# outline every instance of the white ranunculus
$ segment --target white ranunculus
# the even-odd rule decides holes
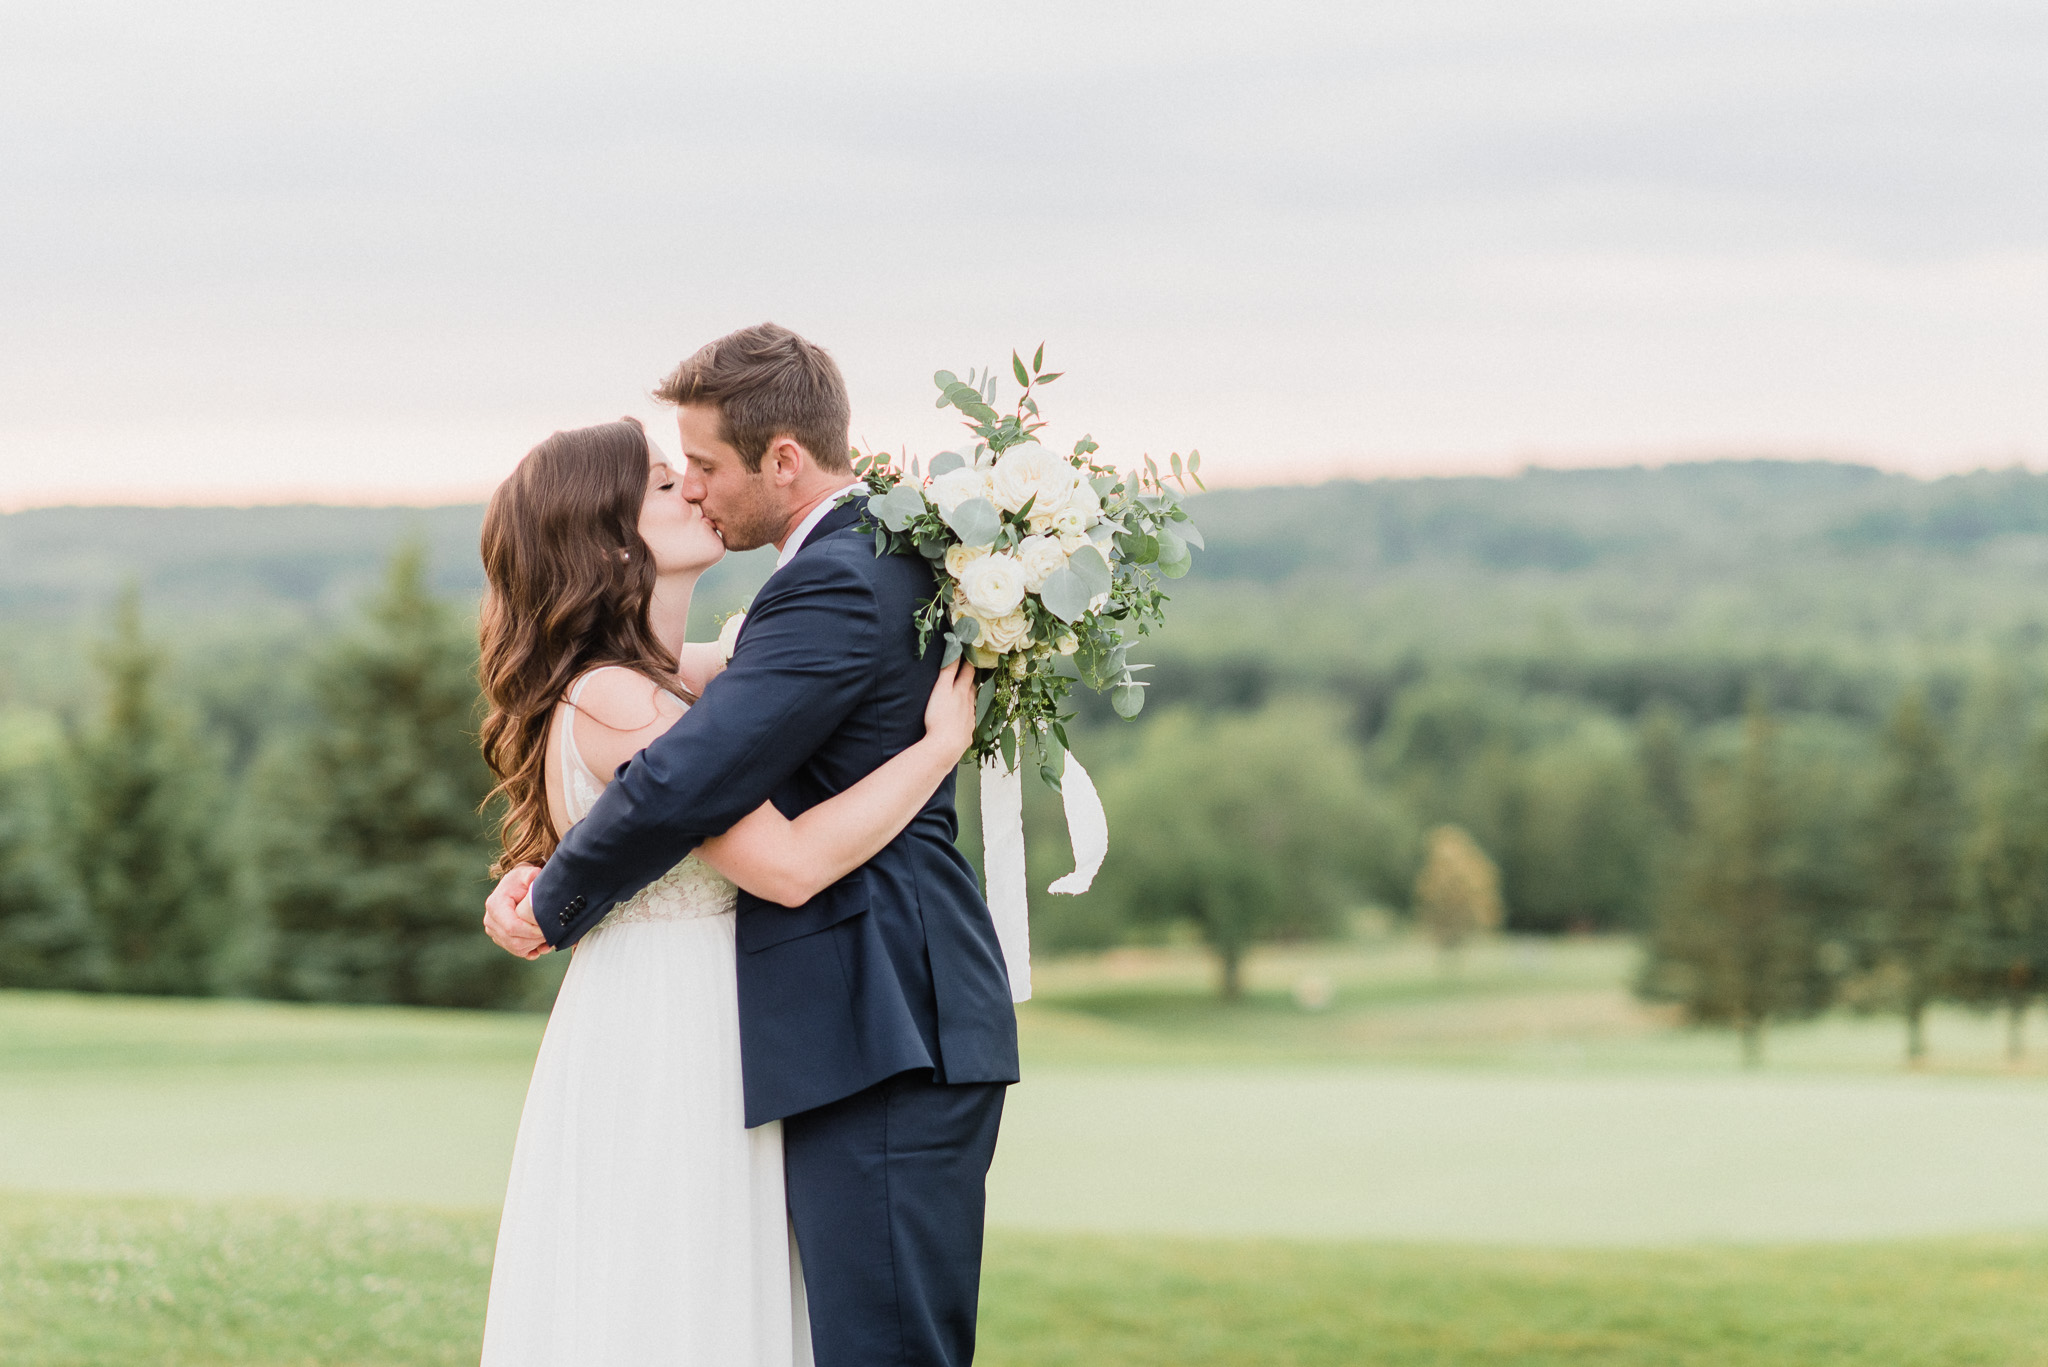
[[[957,543],[948,547],[944,562],[946,573],[956,580],[960,578],[967,565],[989,554],[990,547],[971,547]]]
[[[932,479],[925,495],[944,514],[950,515],[959,505],[971,499],[986,496],[986,482],[980,472],[968,467],[961,467]]]
[[[1054,647],[1059,654],[1065,656],[1073,655],[1078,650],[1078,641],[1073,635],[1069,634],[1059,637]]]
[[[1023,654],[1018,654],[1011,657],[1009,669],[1013,678],[1020,679],[1027,677],[1030,668],[1029,657]]]
[[[983,637],[980,643],[1001,654],[1010,653],[1029,642],[1031,629],[1029,619],[1026,614],[1018,610],[982,622]]]
[[[999,657],[995,652],[980,644],[973,644],[965,647],[964,652],[970,663],[979,669],[993,669],[999,662]]]
[[[1019,545],[1015,553],[1024,570],[1027,590],[1037,593],[1051,576],[1067,565],[1068,553],[1056,538],[1040,535],[1026,537]]]
[[[1060,532],[1057,537],[1062,548],[1069,557],[1082,546],[1090,544],[1090,538],[1082,532]]]
[[[1073,466],[1037,443],[1027,443],[1004,451],[995,466],[991,483],[995,503],[1005,512],[1015,513],[1029,501],[1034,516],[1054,517],[1073,500],[1079,477]]]
[[[960,577],[960,589],[974,615],[989,621],[1013,612],[1019,607],[1026,591],[1025,570],[1014,556],[1004,552],[994,552],[979,558],[966,565]]]

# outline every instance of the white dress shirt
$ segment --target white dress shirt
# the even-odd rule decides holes
[[[787,540],[778,556],[777,569],[784,567],[791,561],[823,518],[849,494],[866,492],[866,482],[856,481],[822,500],[807,514]]]

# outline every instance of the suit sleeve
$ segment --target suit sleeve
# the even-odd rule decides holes
[[[702,841],[722,833],[755,809],[826,741],[865,696],[872,682],[880,625],[873,585],[853,559],[828,545],[787,567],[755,602],[731,663],[683,718],[623,767],[590,812],[568,831],[532,890],[536,921],[553,946],[571,945],[615,904],[657,879]]]

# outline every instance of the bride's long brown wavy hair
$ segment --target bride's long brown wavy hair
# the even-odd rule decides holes
[[[488,583],[480,618],[480,680],[489,708],[480,731],[484,758],[499,781],[491,796],[505,798],[497,874],[519,863],[542,863],[560,841],[547,805],[544,768],[550,720],[574,678],[601,664],[632,668],[672,693],[691,699],[675,678],[677,660],[652,632],[649,614],[657,568],[637,529],[648,483],[649,447],[642,425],[628,416],[615,423],[557,432],[533,448],[490,498],[480,546]]]

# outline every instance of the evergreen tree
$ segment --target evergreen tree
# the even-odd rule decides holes
[[[50,765],[41,762],[0,768],[0,987],[76,988],[88,985],[91,968],[91,926],[74,870],[67,858],[57,811],[58,777]]]
[[[1982,820],[1966,845],[1963,857],[1961,911],[1953,936],[1947,982],[1955,997],[1975,1005],[2001,1007],[2006,1015],[2008,1056],[2016,1061],[2022,1056],[2024,1018],[2031,1003],[2048,991],[2048,736],[2029,746],[2029,762],[2013,781],[1999,787],[1986,802]]]
[[[1663,901],[1650,942],[1641,987],[1646,997],[1679,1002],[1690,1021],[1731,1025],[1740,1036],[1745,1064],[1761,1063],[1765,1030],[1770,1021],[1813,1014],[1827,1001],[1827,982],[1820,968],[1815,921],[1792,876],[1794,830],[1779,769],[1776,726],[1759,702],[1753,702],[1745,727],[1743,748],[1732,772],[1714,775],[1704,784],[1676,876]]]
[[[72,736],[66,760],[69,803],[67,852],[90,922],[90,959],[82,978],[108,991],[162,994],[201,994],[213,989],[213,953],[226,932],[233,903],[231,871],[217,840],[222,812],[213,766],[184,724],[160,698],[161,652],[143,636],[138,595],[131,589],[118,604],[112,637],[97,652],[105,698],[94,722]]]
[[[1900,975],[1900,1009],[1907,1025],[1907,1057],[1917,1065],[1925,1056],[1925,1011],[1940,989],[1961,906],[1959,877],[1964,804],[1943,738],[1919,692],[1913,692],[1899,704],[1885,735],[1889,773],[1875,809],[1874,850],[1878,882],[1872,920],[1876,952]]]
[[[357,629],[332,643],[316,660],[313,684],[317,716],[309,730],[267,755],[258,782],[259,877],[272,935],[272,990],[290,998],[474,1006],[508,1004],[524,982],[521,963],[494,947],[478,927],[493,847],[489,825],[477,809],[492,785],[474,739],[478,697],[468,625],[428,593],[422,551],[406,546],[392,560],[385,583]]]

